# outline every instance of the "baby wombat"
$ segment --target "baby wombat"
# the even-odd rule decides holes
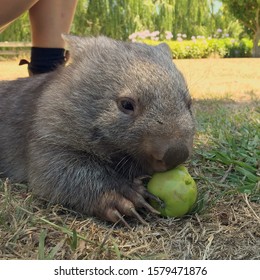
[[[72,63],[51,73],[12,81],[0,82],[0,167],[1,177],[8,177],[16,182],[21,181],[28,182],[36,194],[54,203],[60,203],[83,213],[97,216],[114,222],[120,220],[125,223],[123,216],[134,216],[144,222],[135,209],[144,208],[156,212],[145,200],[149,195],[141,183],[140,177],[173,168],[186,160],[191,153],[194,131],[194,120],[191,110],[191,98],[183,77],[172,62],[170,51],[165,43],[155,47],[139,43],[129,43],[116,41],[105,37],[91,38],[82,38],[68,35],[64,37],[70,48]]]

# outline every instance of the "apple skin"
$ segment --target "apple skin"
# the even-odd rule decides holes
[[[161,204],[153,200],[150,201],[151,205],[160,212],[162,216],[169,217],[181,217],[186,214],[191,210],[197,199],[197,187],[195,182],[189,173],[186,167],[181,165],[173,169],[163,172],[159,172],[154,174],[148,183],[147,186],[148,191],[156,196],[161,199],[163,203]]]

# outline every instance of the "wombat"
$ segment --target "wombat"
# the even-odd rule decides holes
[[[172,60],[171,53],[167,45],[150,46],[140,43],[121,42],[104,37],[88,38],[67,35],[63,37],[68,43],[72,59],[70,64],[53,72],[13,81],[4,81],[0,83],[0,167],[1,177],[7,177],[16,182],[28,182],[36,194],[50,202],[62,204],[75,210],[86,214],[100,217],[113,222],[120,220],[127,225],[123,216],[133,216],[145,223],[136,210],[140,208],[145,208],[153,212],[157,212],[145,201],[149,195],[140,178],[144,176],[170,169],[184,162],[191,154],[194,132],[194,119],[191,108],[191,98],[183,76],[177,69]]]

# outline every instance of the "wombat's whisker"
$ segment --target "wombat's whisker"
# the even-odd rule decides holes
[[[121,159],[117,164],[115,167],[115,169],[117,172],[121,172],[128,162],[129,162],[130,158],[127,154],[126,156],[125,156],[122,158]]]

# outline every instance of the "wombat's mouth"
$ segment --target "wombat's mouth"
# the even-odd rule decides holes
[[[168,169],[164,161],[162,160],[156,160],[156,159],[152,161],[151,164],[152,169],[153,173],[156,172],[163,172],[167,170]]]
[[[147,161],[144,161],[142,164],[142,175],[144,174],[152,176],[154,173],[160,172],[164,172],[170,169],[171,168],[168,168],[162,160],[149,159],[151,160]]]

